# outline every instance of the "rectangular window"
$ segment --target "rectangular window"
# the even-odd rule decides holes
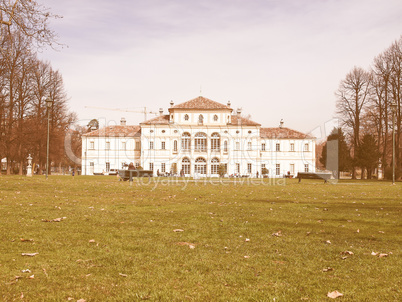
[[[126,150],[126,142],[122,142],[122,150]]]
[[[238,142],[236,142],[236,150],[240,150],[240,143]]]
[[[308,174],[309,170],[309,166],[310,165],[306,164],[304,166],[304,172],[307,172]]]
[[[276,175],[279,176],[280,174],[280,164],[276,164]]]
[[[149,143],[149,149],[154,149],[154,143],[155,142],[151,141]]]
[[[250,142],[248,142],[247,147],[248,150],[252,150],[252,143]]]
[[[266,144],[264,143],[262,143],[262,149],[261,147],[262,151],[266,151]]]
[[[236,163],[236,173],[240,173],[240,164],[238,163]]]
[[[266,164],[261,164],[261,168],[264,169],[266,168]]]
[[[250,175],[252,172],[252,165],[253,164],[249,163],[247,165],[247,171]]]
[[[183,173],[186,175],[190,174],[190,162],[187,162],[182,164]]]
[[[218,174],[219,170],[218,172],[219,168],[219,163],[215,163],[211,164],[211,174]]]
[[[90,162],[89,165],[90,163],[89,173],[92,174],[94,173],[94,162]]]
[[[295,165],[294,164],[290,164],[290,173],[293,175],[295,172]]]
[[[106,142],[105,147],[106,150],[110,150],[110,142]]]
[[[207,150],[207,139],[205,138],[195,138],[194,141],[194,148],[196,152],[206,152]]]
[[[182,150],[187,151],[189,151],[191,147],[191,138],[188,136],[186,136],[182,138]]]
[[[139,163],[137,161],[135,164],[136,169],[137,168],[139,167]]]
[[[149,170],[153,171],[154,165],[153,163],[149,163]]]
[[[309,151],[309,145],[307,142],[304,146],[304,151],[307,152]]]
[[[218,138],[212,138],[211,141],[211,151],[219,152],[220,150],[220,139]]]
[[[228,152],[228,141],[224,141],[224,152]]]
[[[175,140],[174,143],[174,151],[177,152],[178,148],[177,140]]]
[[[89,149],[93,149],[91,150],[95,149],[95,145],[93,141],[91,141],[90,144]]]
[[[280,150],[280,143],[276,143],[276,151],[279,152]]]
[[[106,172],[109,172],[110,170],[110,162],[106,162]]]
[[[293,152],[295,151],[295,145],[296,144],[292,143],[290,145],[290,151]]]
[[[142,149],[141,148],[141,142],[140,141],[136,141],[135,145],[135,149],[138,150]]]
[[[161,145],[161,149],[164,150],[165,150],[166,145],[165,142],[162,142]]]
[[[166,164],[165,163],[161,163],[161,172],[164,173],[166,172]]]

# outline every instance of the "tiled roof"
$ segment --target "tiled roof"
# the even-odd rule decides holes
[[[113,126],[108,126],[101,129],[95,130],[85,134],[83,134],[83,136],[94,137],[121,137],[119,136],[126,137],[139,137],[141,134],[141,130],[140,126],[128,126],[117,125]]]
[[[274,128],[260,128],[260,134],[261,138],[267,138],[288,139],[310,139],[314,138],[313,136],[287,128],[283,127],[282,128],[278,127]]]
[[[228,125],[236,125],[253,126],[261,126],[261,124],[255,122],[243,117],[236,115],[232,115],[231,118],[231,123]]]
[[[169,107],[169,112],[172,109],[193,109],[212,110],[223,109],[230,110],[234,110],[228,106],[214,101],[204,97],[200,96],[198,97],[180,104],[174,106],[170,108]]]
[[[154,118],[148,120],[141,123],[139,124],[142,125],[159,124],[169,124],[169,115],[161,115]]]

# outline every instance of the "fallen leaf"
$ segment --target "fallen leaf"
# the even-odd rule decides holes
[[[63,217],[61,218],[57,218],[49,220],[46,219],[42,219],[42,222],[60,222],[66,219],[68,217]]]
[[[191,244],[189,246],[190,249],[195,249],[195,246]]]
[[[359,233],[360,231],[358,228],[356,232]]]
[[[185,230],[179,229],[174,229],[173,232],[182,232]]]
[[[373,256],[376,256],[380,253],[376,252],[371,252],[372,257]]]
[[[89,243],[95,243],[95,241],[96,240],[93,239],[89,240]]]
[[[30,273],[32,272],[28,269],[25,269],[20,272],[24,273]]]
[[[324,268],[323,271],[324,272],[333,271],[334,269],[330,267],[326,267],[328,268]]]
[[[378,255],[379,258],[386,257],[388,257],[388,254],[384,253],[382,253]]]
[[[34,275],[32,275],[27,278],[29,279],[34,279]]]
[[[21,242],[32,242],[35,240],[31,239],[28,239],[20,238]]]
[[[32,257],[37,255],[38,254],[40,253],[23,253],[20,255],[24,256],[28,256]]]
[[[127,277],[127,274],[125,274],[119,273],[119,275],[123,277]]]
[[[246,242],[250,242],[250,239],[248,238],[245,239]]]
[[[251,257],[246,255],[243,257],[247,259]]]
[[[195,248],[195,244],[187,242],[177,242],[176,244],[181,246],[185,246],[186,245],[193,249],[194,248]],[[191,247],[192,245],[193,247]]]
[[[332,241],[328,240],[324,243],[331,244],[331,242]]]
[[[74,300],[74,298],[72,297],[68,297],[67,300],[70,301]]]
[[[84,299],[81,299],[77,300],[77,302],[86,302],[86,300]]]
[[[345,252],[341,252],[341,254],[346,255],[354,255],[354,253],[350,251],[343,251]]]
[[[24,294],[21,292],[20,300],[21,299],[25,298],[24,297]]]
[[[278,237],[282,236],[282,234],[280,230],[277,232],[272,234],[272,236],[274,236]]]
[[[327,293],[327,297],[335,299],[335,298],[343,296],[343,294],[335,290],[336,291],[330,292]]]

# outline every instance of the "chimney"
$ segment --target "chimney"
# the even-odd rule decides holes
[[[122,126],[126,126],[126,120],[123,116],[120,121],[120,125]]]
[[[241,125],[241,114],[242,110],[243,109],[239,108],[237,110],[237,124],[240,125]]]
[[[283,127],[284,122],[282,118],[280,122],[279,128],[283,128]]]
[[[159,108],[159,113],[161,117],[163,114],[163,108]]]
[[[174,104],[173,100],[171,100],[170,105],[172,108],[174,105]]]
[[[227,107],[230,107],[231,106],[231,102],[229,100],[227,103]]]

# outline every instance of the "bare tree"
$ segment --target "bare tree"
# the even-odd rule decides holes
[[[361,118],[364,112],[366,101],[367,103],[370,91],[371,75],[370,73],[358,67],[354,67],[346,76],[345,80],[342,80],[336,93],[337,101],[337,113],[343,122],[343,126],[345,126],[349,134],[352,148],[354,165],[352,174],[352,178],[356,178],[356,157],[360,142],[360,132],[362,124]]]
[[[46,8],[44,6],[33,0],[0,0],[0,36],[3,37],[6,32],[10,33],[14,31],[18,31],[25,36],[31,38],[38,47],[41,47],[47,45],[53,46],[55,43],[58,44],[57,40],[57,36],[55,32],[49,28],[49,20],[53,18],[59,18],[59,16],[53,14]]]
[[[396,158],[395,160],[397,169],[397,176],[399,176],[402,169],[401,158],[401,148],[402,122],[402,109],[401,105],[402,95],[402,37],[395,42],[394,42],[388,50],[392,59],[392,69],[390,81],[391,87],[391,94],[392,102],[396,104],[396,125],[395,129],[396,133],[396,152],[395,150]]]

